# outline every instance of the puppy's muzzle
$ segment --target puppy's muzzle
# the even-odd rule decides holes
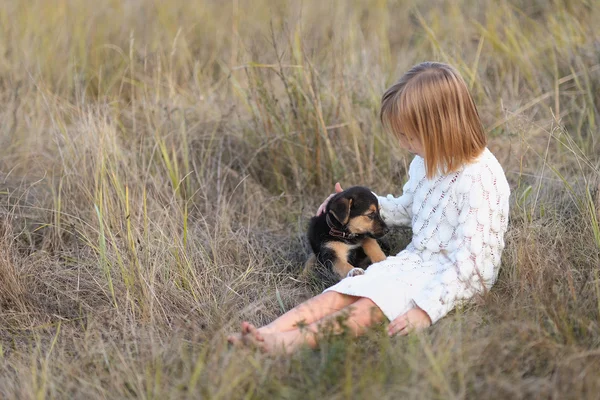
[[[380,238],[384,236],[389,232],[389,229],[382,220],[378,227],[369,235],[376,239]]]

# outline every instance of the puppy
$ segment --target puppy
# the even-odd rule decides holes
[[[388,229],[380,215],[378,201],[375,195],[368,188],[356,186],[335,195],[328,203],[325,212],[318,216],[311,218],[308,231],[308,239],[314,254],[307,262],[304,273],[308,273],[316,261],[331,269],[339,279],[364,273],[364,268],[373,263],[383,261],[386,257],[376,239],[381,237],[387,233]]]

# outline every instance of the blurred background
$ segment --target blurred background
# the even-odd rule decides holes
[[[0,4],[0,397],[7,398],[370,398],[503,398],[507,397],[592,398],[599,392],[600,242],[600,112],[600,3],[596,1],[440,1],[353,0],[345,1],[20,0]],[[379,194],[400,194],[411,158],[382,129],[378,119],[381,94],[413,65],[427,59],[451,63],[462,73],[479,108],[491,149],[503,166],[512,188],[510,227],[499,280],[494,289],[472,305],[456,311],[423,334],[390,340],[377,328],[364,339],[341,338],[325,343],[321,350],[284,358],[227,350],[223,338],[244,319],[263,324],[324,288],[323,281],[298,277],[309,251],[304,236],[309,218],[339,180],[343,186],[366,185]],[[410,241],[410,232],[399,231],[387,238],[394,252]]]

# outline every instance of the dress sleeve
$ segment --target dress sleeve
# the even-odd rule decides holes
[[[415,157],[411,163],[409,169],[409,178],[403,188],[402,196],[396,197],[390,194],[386,196],[381,196],[377,195],[380,207],[380,212],[383,220],[390,226],[411,226],[413,214],[412,208],[415,189],[418,181],[421,177],[419,172],[420,168],[420,157]]]
[[[451,311],[458,302],[472,298],[475,294],[484,292],[492,286],[496,279],[500,263],[500,256],[504,246],[503,235],[507,228],[509,199],[510,191],[503,172],[501,176],[487,177],[483,174],[464,176],[457,188],[457,203],[449,202],[445,209],[447,227],[453,232],[449,241],[440,245],[440,251],[444,254],[447,261],[435,266],[432,270],[434,274],[431,280],[413,299],[414,303],[426,312],[434,323]]]

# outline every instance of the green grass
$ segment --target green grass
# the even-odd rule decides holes
[[[600,389],[597,370],[600,365],[600,130],[600,35],[596,29],[600,8],[595,1],[403,1],[355,0],[351,2],[203,1],[159,1],[24,0],[0,5],[0,398],[442,398],[595,398]],[[455,64],[469,84],[490,139],[489,147],[504,167],[512,189],[510,225],[499,280],[488,295],[446,317],[422,334],[389,340],[380,326],[358,340],[344,337],[326,340],[319,351],[304,351],[291,357],[270,357],[228,349],[223,338],[244,319],[264,324],[323,288],[323,282],[301,280],[300,271],[309,251],[304,239],[307,221],[336,182],[367,185],[380,194],[400,194],[410,159],[380,127],[378,112],[381,93],[411,66],[427,59]],[[406,242],[406,232],[396,232],[393,250]]]

